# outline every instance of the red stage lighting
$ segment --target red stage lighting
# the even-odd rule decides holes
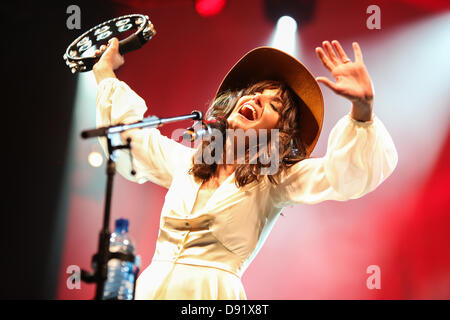
[[[195,0],[195,8],[199,15],[203,16],[204,17],[209,17],[218,14],[224,7],[226,3],[226,0]]]

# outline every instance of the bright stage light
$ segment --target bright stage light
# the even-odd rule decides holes
[[[277,28],[279,28],[287,32],[296,32],[297,28],[297,22],[292,17],[288,16],[283,16],[278,20],[277,24]]]
[[[277,48],[286,52],[294,56],[295,56],[296,52],[296,42],[297,28],[297,24],[296,20],[289,16],[283,16],[277,20],[276,28],[271,42],[271,46]]]
[[[219,13],[224,7],[226,3],[226,0],[196,0],[195,3],[195,8],[198,14],[202,16],[203,17],[208,17],[213,16]]]
[[[100,167],[103,163],[103,157],[100,153],[96,151],[93,151],[89,154],[88,159],[89,164],[93,167]]]

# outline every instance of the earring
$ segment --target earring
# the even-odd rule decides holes
[[[298,149],[294,147],[294,144],[293,139],[291,139],[290,144],[291,149],[291,153],[290,156],[295,158],[296,157],[298,156]]]

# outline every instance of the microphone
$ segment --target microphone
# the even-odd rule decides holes
[[[220,130],[224,134],[227,128],[227,120],[223,117],[212,117],[207,120],[201,121],[186,129],[183,135],[183,139],[186,141],[192,142],[196,140],[207,136],[212,135],[212,129]],[[200,126],[196,125],[200,122]]]

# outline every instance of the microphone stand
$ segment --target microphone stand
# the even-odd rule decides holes
[[[132,163],[131,152],[131,138],[128,138],[126,144],[114,146],[112,140],[122,132],[132,129],[148,127],[158,127],[168,123],[192,119],[193,120],[201,120],[203,116],[200,111],[193,111],[190,115],[186,115],[168,118],[160,118],[153,116],[131,124],[122,124],[82,131],[81,135],[84,139],[96,137],[106,137],[108,144],[108,158],[106,171],[107,175],[107,179],[105,201],[103,222],[103,226],[99,234],[98,251],[92,258],[94,269],[93,273],[83,270],[81,272],[81,280],[87,283],[96,283],[96,291],[95,300],[103,300],[103,295],[105,282],[107,279],[107,264],[110,259],[118,259],[122,261],[127,261],[134,262],[135,258],[134,254],[126,254],[118,252],[111,252],[109,251],[111,233],[109,229],[112,193],[113,187],[113,179],[116,172],[114,151],[121,149],[128,149],[130,153],[130,158]],[[131,174],[136,175],[133,169]],[[136,282],[136,276],[133,281]]]

